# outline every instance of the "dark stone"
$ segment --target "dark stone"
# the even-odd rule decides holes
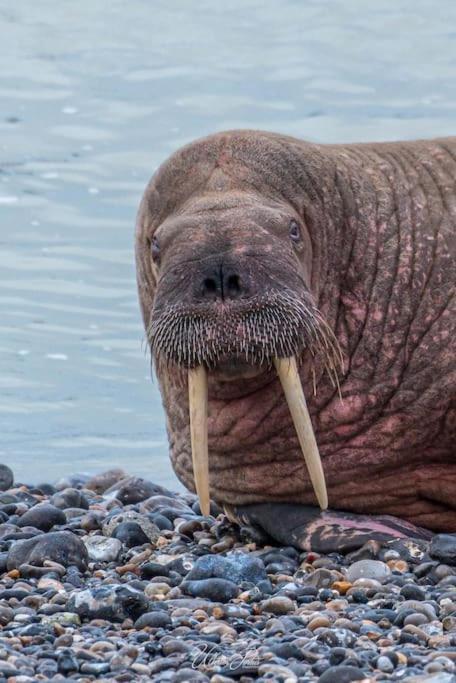
[[[429,552],[430,556],[438,560],[442,563],[453,566],[456,565],[456,534],[436,534],[432,540],[430,545]]]
[[[345,648],[341,647],[335,647],[331,649],[329,656],[329,662],[331,666],[338,666],[343,663],[346,657],[347,652]]]
[[[119,481],[127,479],[128,477],[127,473],[123,470],[118,468],[114,468],[98,474],[92,477],[86,482],[85,487],[86,489],[91,490],[98,494],[102,494],[111,487],[115,485]]]
[[[79,670],[79,665],[77,660],[71,652],[72,651],[65,651],[65,650],[59,654],[57,661],[58,669],[60,673],[64,674],[68,674]]]
[[[17,526],[22,527],[31,526],[46,532],[50,531],[55,525],[62,525],[66,523],[66,517],[63,511],[47,503],[42,503],[34,506],[22,515],[18,521]]]
[[[148,609],[149,602],[143,593],[126,585],[106,585],[87,589],[72,594],[67,605],[68,611],[77,613],[80,617],[88,619],[104,619],[120,622],[129,617],[136,619]]]
[[[87,532],[98,530],[102,529],[102,525],[104,516],[102,512],[97,510],[91,510],[82,516],[79,523],[80,528],[84,529]]]
[[[129,548],[131,548],[145,544],[150,542],[148,538],[140,526],[135,522],[122,522],[116,527],[112,533],[112,537],[119,540]]]
[[[80,672],[86,674],[97,676],[99,676],[109,672],[110,670],[110,666],[109,662],[89,661],[81,663]]]
[[[291,642],[282,642],[277,644],[269,645],[269,650],[278,657],[287,660],[293,658],[300,660],[305,659],[305,654],[302,649],[295,644]]]
[[[55,483],[55,489],[59,490],[63,490],[67,488],[83,488],[88,480],[90,479],[89,475],[85,473],[77,473],[64,477],[63,477]]]
[[[104,495],[114,497],[125,505],[138,503],[144,501],[152,496],[165,492],[169,493],[163,488],[149,481],[139,477],[128,477],[118,481],[104,491]]]
[[[141,573],[141,578],[145,579],[149,579],[154,578],[158,576],[165,577],[169,577],[170,570],[168,566],[161,564],[157,562],[148,562],[140,567]]]
[[[409,600],[416,600],[421,601],[425,599],[426,595],[424,589],[419,586],[415,584],[410,583],[405,585],[400,589],[400,594],[404,599]]]
[[[6,465],[0,463],[0,490],[5,491],[9,489],[13,486],[14,480],[14,476],[12,470]]]
[[[172,683],[189,683],[191,680],[191,683],[209,683],[210,678],[201,672],[197,671],[193,668],[186,667],[188,668],[181,668],[171,679]]]
[[[210,507],[209,514],[213,517],[217,517],[222,511],[217,505],[214,501],[210,501]],[[202,514],[198,498],[191,506],[193,511],[196,515],[201,516]]]
[[[166,628],[172,626],[172,621],[170,616],[164,611],[160,611],[156,610],[156,611],[144,613],[137,619],[134,625],[135,629],[140,630],[146,627],[157,628]]]
[[[160,513],[155,514],[149,515],[151,519],[160,530],[173,530],[174,527],[172,521]]]
[[[220,602],[225,603],[239,595],[240,590],[236,584],[229,580],[218,578],[207,578],[209,579],[191,580],[185,580],[180,586],[182,590],[192,596],[206,598],[215,602]]]
[[[66,567],[70,565],[75,565],[81,570],[86,570],[88,561],[88,555],[86,547],[79,537],[68,531],[62,531],[43,534],[27,540],[15,542],[9,552],[7,562],[7,567],[8,571],[19,568],[23,564],[29,564],[42,566],[44,561],[48,559],[59,563]]]
[[[354,647],[356,640],[356,636],[351,630],[340,628],[328,628],[318,635],[318,640],[328,645],[332,648],[338,647],[349,648]]]
[[[365,604],[367,603],[369,599],[365,591],[361,589],[355,589],[351,594],[351,600],[356,603],[361,604]]]
[[[35,488],[38,489],[44,495],[48,496],[52,496],[56,491],[55,487],[51,484],[47,483],[41,483]]]
[[[343,666],[331,666],[318,678],[318,683],[349,683],[352,681],[364,680],[367,676],[358,668],[350,666]]]
[[[86,510],[90,507],[87,499],[81,491],[75,488],[68,488],[55,493],[51,498],[50,502],[56,507],[64,510],[68,508],[80,508]]]

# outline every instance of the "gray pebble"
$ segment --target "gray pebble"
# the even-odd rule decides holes
[[[367,559],[357,561],[348,568],[346,576],[347,580],[352,583],[358,579],[363,578],[373,579],[383,584],[391,575],[391,571],[386,563],[376,560],[371,560]]]
[[[8,466],[4,464],[0,464],[0,491],[6,491],[12,487],[14,482],[14,476],[12,470]]]
[[[89,560],[93,562],[112,562],[118,559],[122,551],[122,542],[116,539],[98,535],[86,536],[82,539],[87,549]]]
[[[85,570],[88,562],[88,555],[86,547],[79,537],[68,531],[60,531],[39,535],[33,538],[25,540],[20,540],[13,544],[9,552],[7,560],[7,569],[10,570],[18,568],[24,564],[42,566],[45,560],[51,560],[57,562],[65,567],[71,565],[75,565],[80,569]]]
[[[46,532],[50,531],[55,525],[62,525],[66,523],[66,517],[63,511],[56,507],[47,503],[42,503],[36,505],[31,508],[20,517],[17,523],[18,527],[24,527],[28,526],[36,528]]]

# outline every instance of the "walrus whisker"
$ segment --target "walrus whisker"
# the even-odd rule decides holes
[[[154,356],[162,354],[170,359],[172,363],[189,368],[204,364],[209,370],[226,358],[244,358],[247,364],[263,366],[276,357],[299,357],[308,349],[313,363],[321,355],[324,368],[334,388],[339,387],[338,373],[343,367],[343,356],[333,332],[311,300],[310,295],[297,299],[296,295],[286,291],[269,291],[245,303],[225,317],[219,317],[211,310],[202,306],[194,306],[188,311],[184,305],[169,306],[163,310],[158,309],[151,312],[151,321],[147,328],[147,337]]]

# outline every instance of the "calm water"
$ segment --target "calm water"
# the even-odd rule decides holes
[[[61,474],[120,465],[163,484],[177,485],[168,462],[164,418],[156,384],[152,384],[137,303],[133,262],[133,230],[136,210],[144,185],[158,164],[175,148],[197,136],[231,127],[254,127],[275,130],[319,141],[351,141],[455,134],[456,113],[456,2],[441,0],[437,7],[428,1],[290,0],[163,1],[139,0],[81,0],[77,3],[39,0],[0,0],[1,71],[0,76],[0,459],[13,467],[18,477],[27,481],[52,480]]]

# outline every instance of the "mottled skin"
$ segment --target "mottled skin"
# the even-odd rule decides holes
[[[146,190],[139,212],[136,244],[139,296],[146,329],[150,325],[153,308],[184,301],[197,306],[201,298],[201,282],[212,267],[241,276],[241,298],[271,287],[308,288],[345,354],[345,369],[339,376],[342,402],[317,356],[314,363],[304,350],[301,375],[325,471],[331,508],[355,512],[395,515],[428,529],[456,532],[455,277],[456,177],[456,138],[394,143],[338,145],[317,145],[278,135],[252,131],[233,131],[207,137],[179,150],[159,169]],[[276,502],[316,504],[293,426],[277,377],[270,369],[250,378],[234,362],[228,383],[229,362],[209,377],[209,437],[211,496],[219,502],[237,505],[260,502]],[[186,486],[193,489],[185,370],[175,366],[166,369],[159,363],[159,380],[166,413],[172,463],[177,474]],[[225,296],[214,299],[213,306],[227,316],[239,300],[225,291]],[[300,221],[301,242],[291,242],[288,229],[290,217]],[[156,264],[151,257],[151,241],[154,235],[161,249]],[[313,394],[312,366],[318,390]]]

